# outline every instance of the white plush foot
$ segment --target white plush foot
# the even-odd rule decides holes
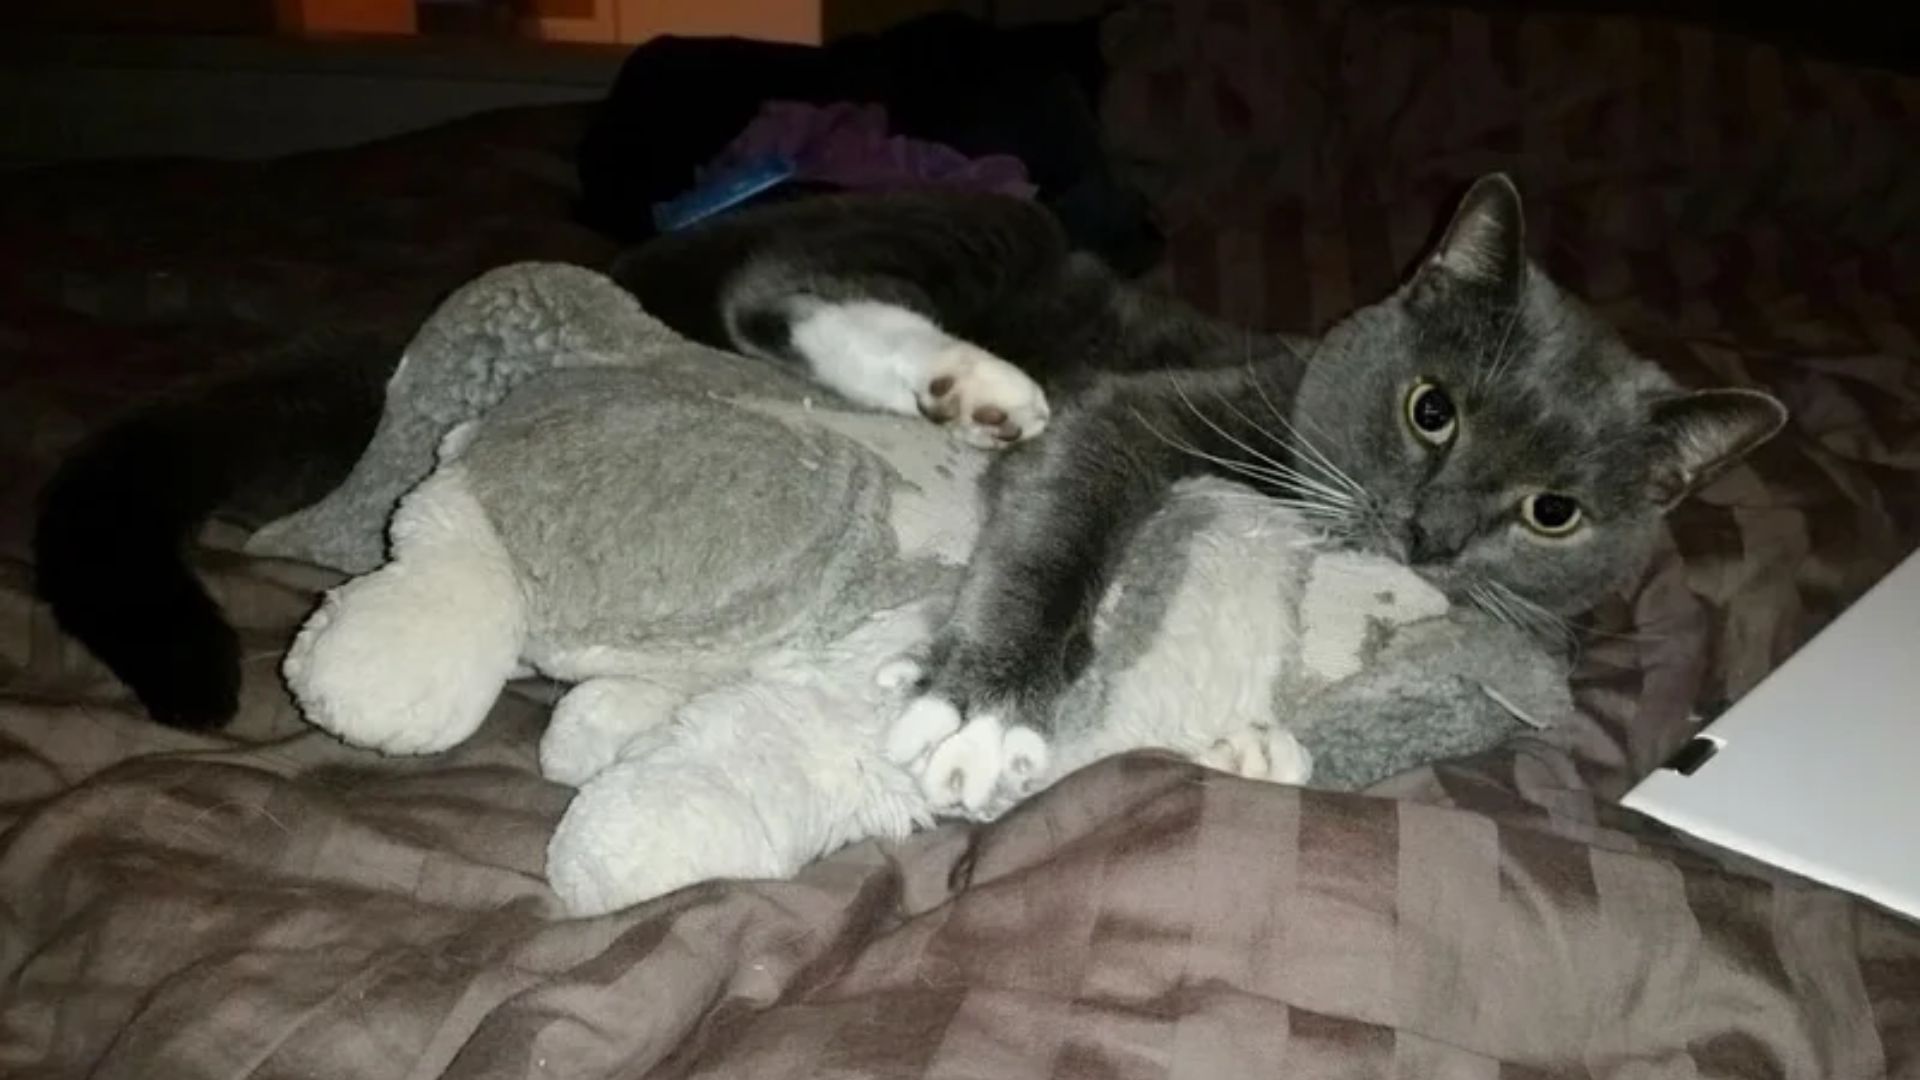
[[[1250,727],[1220,739],[1195,759],[1199,765],[1251,779],[1268,780],[1270,767],[1264,734]]]
[[[1019,368],[969,343],[956,340],[933,356],[926,384],[917,394],[919,410],[928,418],[950,426],[956,437],[974,447],[997,449],[1035,437],[1043,431],[1050,418],[1050,409],[1043,390]]]
[[[677,762],[670,766],[642,760],[622,760],[587,781],[570,803],[548,843],[547,879],[571,916],[592,916],[630,906],[712,878],[779,878],[791,875],[818,852],[790,842],[784,832],[769,832],[768,807],[757,805],[750,776]]]
[[[300,630],[283,664],[283,673],[303,713],[313,723],[350,743],[391,754],[428,754],[448,749],[470,736],[481,724],[518,659],[524,633],[524,612],[510,559],[457,469],[436,474],[402,502],[393,523],[394,557],[386,566],[334,589]]]
[[[1308,783],[1312,777],[1313,767],[1312,755],[1293,734],[1282,729],[1273,729],[1268,741],[1269,777],[1272,781],[1285,784],[1299,785]]]
[[[1196,759],[1200,764],[1245,778],[1291,784],[1305,783],[1311,775],[1311,756],[1291,733],[1279,728],[1255,726],[1244,729],[1217,741]]]
[[[875,684],[882,689],[891,693],[898,693],[909,689],[923,677],[925,668],[916,660],[908,657],[901,657],[888,662],[879,669],[875,676]]]
[[[349,743],[394,755],[434,754],[456,745],[475,732],[490,710],[511,667],[511,657],[485,656],[487,628],[424,607],[405,579],[383,578],[380,570],[335,590],[303,627],[283,663],[283,673],[307,720]],[[460,625],[473,625],[473,636],[460,634]]]
[[[548,779],[577,788],[618,760],[634,739],[668,721],[685,696],[677,690],[653,682],[616,678],[599,678],[576,685],[556,705],[540,746],[541,773]]]

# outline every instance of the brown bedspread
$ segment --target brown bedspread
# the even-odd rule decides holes
[[[1607,21],[1314,3],[1149,5],[1114,25],[1116,146],[1159,177],[1175,240],[1168,280],[1206,305],[1258,325],[1318,321],[1387,286],[1467,176],[1509,167],[1530,197],[1536,251],[1683,377],[1764,383],[1794,405],[1792,430],[1675,519],[1674,540],[1634,593],[1600,613],[1581,669],[1571,751],[1530,745],[1409,775],[1366,797],[1299,792],[1142,756],[1097,765],[988,829],[944,828],[896,845],[859,845],[784,883],[714,883],[602,920],[559,921],[540,875],[545,838],[568,793],[538,778],[532,751],[550,689],[519,687],[472,743],[434,761],[394,762],[347,750],[301,726],[272,675],[279,648],[330,574],[207,550],[203,562],[250,648],[244,716],[226,736],[192,736],[152,727],[29,598],[24,513],[46,466],[88,425],[211,364],[232,367],[287,319],[364,318],[401,336],[439,292],[490,261],[604,253],[568,226],[551,166],[578,117],[561,109],[512,114],[362,151],[267,166],[121,166],[0,179],[0,680],[0,1074],[11,1078],[850,1077],[1782,1077],[1812,1080],[1920,1076],[1920,928],[1851,898],[1695,845],[1608,803],[1682,739],[1689,710],[1739,694],[1920,539],[1920,87],[1684,31]]]

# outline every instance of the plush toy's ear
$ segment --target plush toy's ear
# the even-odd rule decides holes
[[[1517,296],[1525,273],[1524,220],[1520,195],[1506,174],[1496,173],[1479,178],[1462,198],[1443,236],[1417,272],[1413,283],[1416,290],[1432,289],[1450,281],[1499,290],[1501,296]]]
[[[1723,469],[1734,463],[1778,432],[1787,420],[1787,410],[1778,400],[1762,392],[1740,389],[1716,389],[1688,393],[1664,399],[1653,406],[1651,422],[1656,434],[1656,456],[1651,473],[1651,496],[1657,504],[1669,510]]]

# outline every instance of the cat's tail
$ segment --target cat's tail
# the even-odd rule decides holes
[[[86,441],[64,461],[43,492],[34,544],[37,590],[59,622],[134,691],[155,721],[182,728],[217,728],[237,710],[240,679],[238,636],[188,565],[185,548],[211,516],[227,512],[256,524],[309,504],[343,480],[370,439],[381,409],[385,381],[400,352],[395,343],[367,333],[309,340],[247,377],[138,412]]]

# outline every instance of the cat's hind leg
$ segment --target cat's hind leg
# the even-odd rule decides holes
[[[728,312],[727,323],[737,346],[763,355],[802,361],[816,380],[857,404],[905,415],[919,414],[948,427],[961,440],[976,447],[996,449],[1035,437],[1047,426],[1052,414],[1043,389],[1017,366],[947,332],[925,316],[906,307],[877,300],[833,300],[804,294],[738,301]]]
[[[517,665],[526,632],[526,611],[512,561],[458,465],[442,468],[402,501],[391,524],[392,557],[383,567],[333,589],[299,632],[283,664],[283,674],[307,719],[347,742],[392,754],[431,754],[459,744],[479,727]]]

